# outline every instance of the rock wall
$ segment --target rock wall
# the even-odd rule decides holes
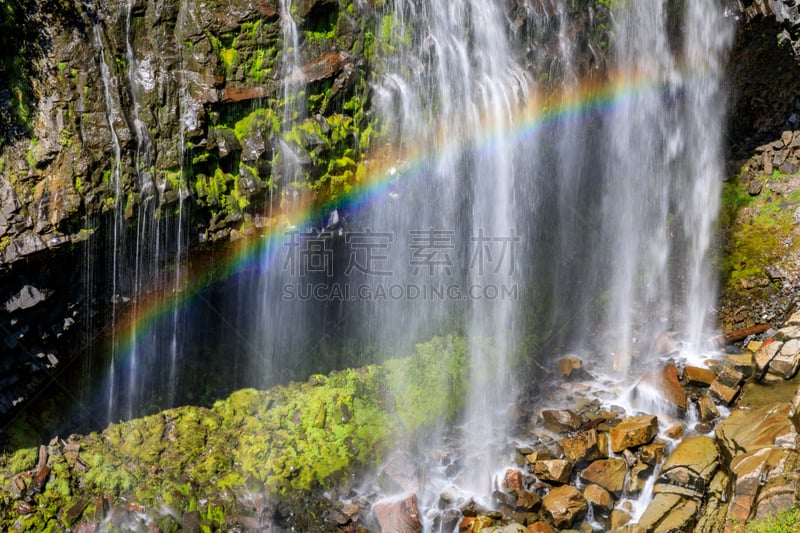
[[[291,5],[299,43],[297,54],[285,43],[290,21],[281,17],[279,0],[154,0],[79,1],[39,0],[19,6],[17,14],[29,22],[3,64],[10,74],[0,95],[0,112],[11,124],[0,131],[0,276],[3,282],[0,322],[7,340],[0,367],[0,414],[29,395],[81,346],[92,346],[122,306],[142,295],[139,291],[171,283],[169,269],[189,251],[224,247],[228,241],[263,232],[279,222],[281,207],[289,204],[336,205],[365,174],[370,152],[378,152],[390,125],[380,123],[371,110],[371,83],[389,51],[393,12],[389,4],[371,0],[295,0]],[[572,60],[586,75],[601,76],[609,41],[607,1],[559,13],[551,2],[509,1],[509,32],[530,46],[520,46],[521,62],[534,71],[548,73],[542,84],[556,86],[562,73],[558,35],[564,32],[573,35],[578,53]],[[13,302],[22,294],[39,294],[24,311]],[[74,333],[69,339],[60,332],[66,323]]]

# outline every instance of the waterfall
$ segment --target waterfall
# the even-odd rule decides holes
[[[109,185],[113,191],[114,204],[112,239],[111,289],[112,301],[111,321],[112,335],[116,335],[118,296],[121,266],[119,260],[124,230],[121,205],[122,199],[121,153],[120,141],[115,128],[115,122],[122,119],[112,94],[112,90],[116,85],[116,80],[112,77],[107,62],[105,48],[102,41],[99,26],[95,24],[93,31],[96,44],[100,52],[100,65],[107,119],[113,146],[114,158]],[[108,421],[113,419],[117,406],[116,376],[118,371],[115,351],[113,347],[110,356],[108,384]]]

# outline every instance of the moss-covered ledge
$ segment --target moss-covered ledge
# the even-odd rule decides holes
[[[40,450],[31,447],[0,457],[0,529],[7,531],[57,531],[105,519],[112,529],[133,521],[165,531],[177,530],[187,519],[196,520],[201,530],[216,531],[239,524],[249,528],[263,519],[266,508],[275,509],[280,503],[314,491],[335,488],[349,474],[375,465],[389,449],[459,412],[466,382],[465,342],[459,337],[436,338],[418,346],[414,356],[371,366],[312,376],[307,382],[286,384],[267,391],[239,390],[210,408],[186,406],[110,426],[102,432],[54,440]],[[313,509],[309,508],[305,520],[315,520]]]

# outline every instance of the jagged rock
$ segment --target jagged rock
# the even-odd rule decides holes
[[[647,387],[657,394],[671,405],[681,411],[685,411],[687,404],[687,397],[685,392],[678,379],[678,371],[674,364],[668,364],[658,372],[647,374],[634,389],[634,398],[637,394],[637,390],[641,387]]]
[[[557,433],[561,433],[571,431],[575,431],[579,429],[583,423],[583,418],[572,411],[564,409],[565,410],[543,410],[541,413],[546,428]]]
[[[787,380],[792,378],[797,372],[800,367],[800,339],[794,338],[783,343],[778,354],[773,357],[769,363],[768,368],[768,374],[776,375]]]
[[[738,395],[740,391],[740,388],[734,388],[728,387],[720,383],[716,382],[712,384],[709,390],[710,394],[723,403],[727,405],[731,405]]]
[[[556,529],[555,529],[546,522],[541,521],[537,521],[527,526],[528,533],[558,533]]]
[[[628,471],[625,461],[618,459],[606,459],[594,461],[580,473],[580,478],[584,481],[595,484],[603,488],[616,495],[619,495],[623,491],[625,479]]]
[[[419,512],[417,504],[417,498],[414,493],[403,498],[389,501],[382,501],[375,504],[373,508],[376,518],[381,527],[381,531],[396,533],[420,533],[422,530],[422,525],[419,518]]]
[[[642,446],[639,451],[639,456],[642,462],[648,465],[653,466],[661,462],[664,456],[667,444],[661,440],[657,440],[652,443]]]
[[[45,301],[52,293],[53,291],[43,290],[31,285],[25,285],[19,292],[4,303],[4,308],[6,312],[12,313],[16,311],[29,309]]]
[[[568,378],[574,375],[580,375],[583,366],[582,362],[578,357],[572,356],[567,356],[558,360],[556,364],[559,374],[563,377]]]
[[[700,507],[696,501],[676,494],[661,493],[655,495],[637,524],[648,532],[659,533],[664,533],[676,531],[690,531],[697,519],[697,515]]]
[[[533,474],[543,481],[553,482],[561,484],[569,483],[568,482],[573,470],[573,464],[566,460],[550,460],[538,461],[533,464]]]
[[[795,504],[795,495],[797,483],[796,472],[800,462],[800,456],[796,451],[773,447],[765,447],[733,458],[730,467],[734,477],[734,485],[733,496],[728,508],[727,518],[732,521],[745,521],[755,516],[761,502],[764,506],[764,515],[776,508],[788,508]]]
[[[418,463],[407,453],[397,453],[391,457],[380,473],[379,478],[379,482],[384,489],[390,492],[414,492],[420,489],[420,476]]]
[[[543,498],[542,505],[542,509],[551,519],[556,527],[560,529],[569,528],[577,521],[582,519],[585,515],[588,509],[588,505],[582,494],[575,488],[568,485],[554,488]]]
[[[618,529],[624,526],[630,522],[632,517],[629,513],[621,509],[614,509],[610,515],[610,526],[612,530]]]
[[[712,371],[708,369],[691,366],[686,366],[684,369],[684,373],[683,378],[686,383],[691,386],[702,387],[708,387],[716,378],[716,374]]]
[[[574,437],[561,440],[558,444],[567,459],[573,462],[579,462],[583,461],[587,462],[608,457],[608,438],[606,433],[599,433],[594,429],[591,430],[582,432]]]
[[[616,453],[622,452],[624,449],[638,446],[651,442],[658,432],[658,421],[657,417],[650,415],[641,416],[624,419],[621,423],[609,431],[609,435],[611,443],[611,449]]]
[[[772,360],[781,350],[783,342],[774,341],[767,344],[762,345],[752,357],[756,364],[756,379],[763,379]]]
[[[644,489],[648,479],[652,473],[653,467],[643,462],[638,462],[630,468],[629,475],[627,478],[625,490],[627,494],[632,496],[639,495]]]
[[[699,413],[701,421],[706,422],[710,422],[718,418],[720,415],[719,411],[713,401],[709,398],[704,396],[698,400],[698,405]]]
[[[763,186],[763,182],[758,179],[753,179],[748,183],[747,191],[750,196],[757,196],[761,193]]]
[[[609,491],[598,485],[592,484],[588,484],[584,489],[583,495],[589,505],[604,512],[610,511],[614,504],[614,498]]]
[[[459,524],[458,531],[462,533],[479,533],[486,530],[492,526],[494,521],[490,518],[486,516],[477,516],[471,517],[467,516]]]
[[[680,495],[691,498],[702,498],[709,482],[719,466],[718,457],[719,453],[714,439],[704,436],[692,436],[681,441],[676,448],[669,456],[662,467],[654,490],[655,494],[667,493]]]
[[[519,470],[513,469],[507,469],[504,476],[503,483],[503,489],[507,491],[513,491],[520,494],[523,490],[523,481],[522,474]]]
[[[748,453],[766,447],[776,446],[793,450],[798,444],[798,433],[793,421],[794,411],[790,403],[779,403],[765,406],[754,410],[738,408],[733,410],[729,417],[720,423],[715,430],[717,438],[727,456],[731,458],[743,453]]]
[[[800,326],[800,309],[795,311],[794,311],[786,321],[784,325],[787,326]]]

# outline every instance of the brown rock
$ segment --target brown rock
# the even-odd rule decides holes
[[[523,490],[523,483],[522,474],[519,470],[513,469],[507,469],[504,476],[503,485],[503,489],[506,491],[514,491],[520,494]]]
[[[684,433],[684,428],[682,424],[678,423],[665,430],[666,436],[674,440],[680,439]]]
[[[627,494],[633,496],[639,495],[644,489],[650,474],[652,474],[653,467],[643,462],[638,462],[630,468],[630,473],[626,482],[626,490]]]
[[[475,517],[466,517],[460,522],[458,531],[461,533],[479,533],[492,526],[493,522],[491,518],[484,516],[479,516]],[[388,531],[382,529],[382,533]]]
[[[800,339],[792,339],[785,342],[782,346],[779,353],[769,362],[768,373],[779,376],[786,380],[791,379],[797,372],[800,365]]]
[[[546,428],[556,433],[560,433],[578,430],[583,423],[583,418],[570,410],[543,410],[541,413]]]
[[[639,456],[642,462],[648,465],[653,466],[661,462],[664,457],[667,444],[661,440],[657,440],[652,443],[642,446],[639,451]]]
[[[697,518],[699,509],[698,505],[694,500],[675,494],[666,494],[662,493],[654,496],[637,524],[647,531],[659,532],[678,531],[690,531]]]
[[[582,369],[582,361],[578,358],[574,356],[567,356],[558,360],[556,364],[559,374],[563,377],[568,378],[572,376],[580,374]]]
[[[582,432],[573,437],[562,440],[558,444],[567,459],[574,462],[586,461],[587,462],[607,457],[608,441],[608,436],[604,433],[599,433],[594,429]]]
[[[719,467],[719,453],[714,439],[706,436],[692,436],[683,439],[669,456],[662,467],[659,477],[659,482],[654,489],[654,493],[669,493],[692,497],[702,497],[710,480]]]
[[[303,67],[303,72],[306,82],[311,83],[321,80],[331,78],[340,72],[345,66],[346,55],[342,53],[332,52],[326,54],[316,61],[312,63],[308,64]]]
[[[606,489],[594,484],[590,484],[585,487],[583,494],[588,504],[594,508],[598,508],[607,511],[613,507],[614,503],[614,498]]]
[[[699,399],[698,404],[700,419],[704,422],[710,422],[718,418],[720,415],[719,411],[713,401],[709,398],[705,396]]]
[[[547,460],[545,461],[538,461],[533,464],[533,472],[540,480],[562,484],[568,483],[574,466],[571,462],[563,460]]]
[[[725,366],[718,374],[715,381],[731,388],[735,388],[740,386],[744,380],[743,374],[730,366]]]
[[[516,502],[516,506],[527,511],[533,511],[537,509],[541,504],[541,498],[538,494],[525,491],[518,494]]]
[[[712,371],[708,369],[692,366],[687,366],[684,370],[684,380],[689,386],[704,387],[708,387],[716,378],[716,374]]]
[[[723,384],[716,380],[709,388],[709,394],[719,401],[728,405],[731,405],[738,395],[741,389],[738,387],[732,388]]]
[[[227,86],[224,90],[222,101],[225,102],[239,102],[255,100],[263,98],[269,95],[269,92],[263,87],[235,87]]]
[[[788,503],[787,509],[794,504],[794,494],[796,490],[797,480],[796,470],[800,461],[800,456],[796,451],[773,447],[768,447],[735,457],[731,462],[731,468],[734,478],[734,491],[728,510],[727,518],[732,521],[746,521],[756,516],[768,514],[775,511],[773,506],[777,504]]]
[[[571,527],[575,522],[582,519],[585,515],[588,509],[588,505],[582,494],[575,488],[569,485],[553,488],[543,499],[542,506],[544,511],[551,519],[557,528],[562,529]]]
[[[537,521],[528,525],[527,528],[529,533],[558,533],[556,529],[555,529],[547,523],[542,521]]]
[[[625,449],[634,447],[651,442],[658,432],[658,421],[657,417],[650,415],[641,416],[624,419],[620,424],[613,428],[611,428],[609,433],[612,451],[618,453]]]
[[[685,410],[687,406],[687,399],[686,394],[678,378],[678,371],[674,364],[667,364],[660,372],[656,373],[647,374],[643,379],[638,386],[648,386],[655,390],[663,399],[673,406],[681,410]]]
[[[580,478],[589,483],[593,483],[603,488],[616,495],[620,494],[624,488],[624,484],[627,473],[627,466],[624,460],[616,459],[606,459],[596,461],[592,463],[580,473]]]
[[[624,526],[630,522],[632,517],[629,513],[623,510],[619,509],[614,509],[610,515],[610,525],[612,530],[620,528]]]
[[[767,370],[772,359],[779,353],[783,343],[781,342],[771,341],[773,342],[768,342],[763,345],[755,352],[754,357],[756,368],[756,379],[762,379]]]
[[[791,418],[794,412],[790,403],[780,403],[770,404],[754,410],[746,409],[734,409],[728,418],[721,422],[716,429],[716,436],[727,456],[731,458],[743,453],[748,453],[761,448],[775,446],[794,450],[798,445],[798,432]]]
[[[387,533],[420,533],[422,530],[417,503],[417,498],[414,493],[404,498],[379,502],[374,505],[373,508],[376,518],[381,527],[381,531]]]

